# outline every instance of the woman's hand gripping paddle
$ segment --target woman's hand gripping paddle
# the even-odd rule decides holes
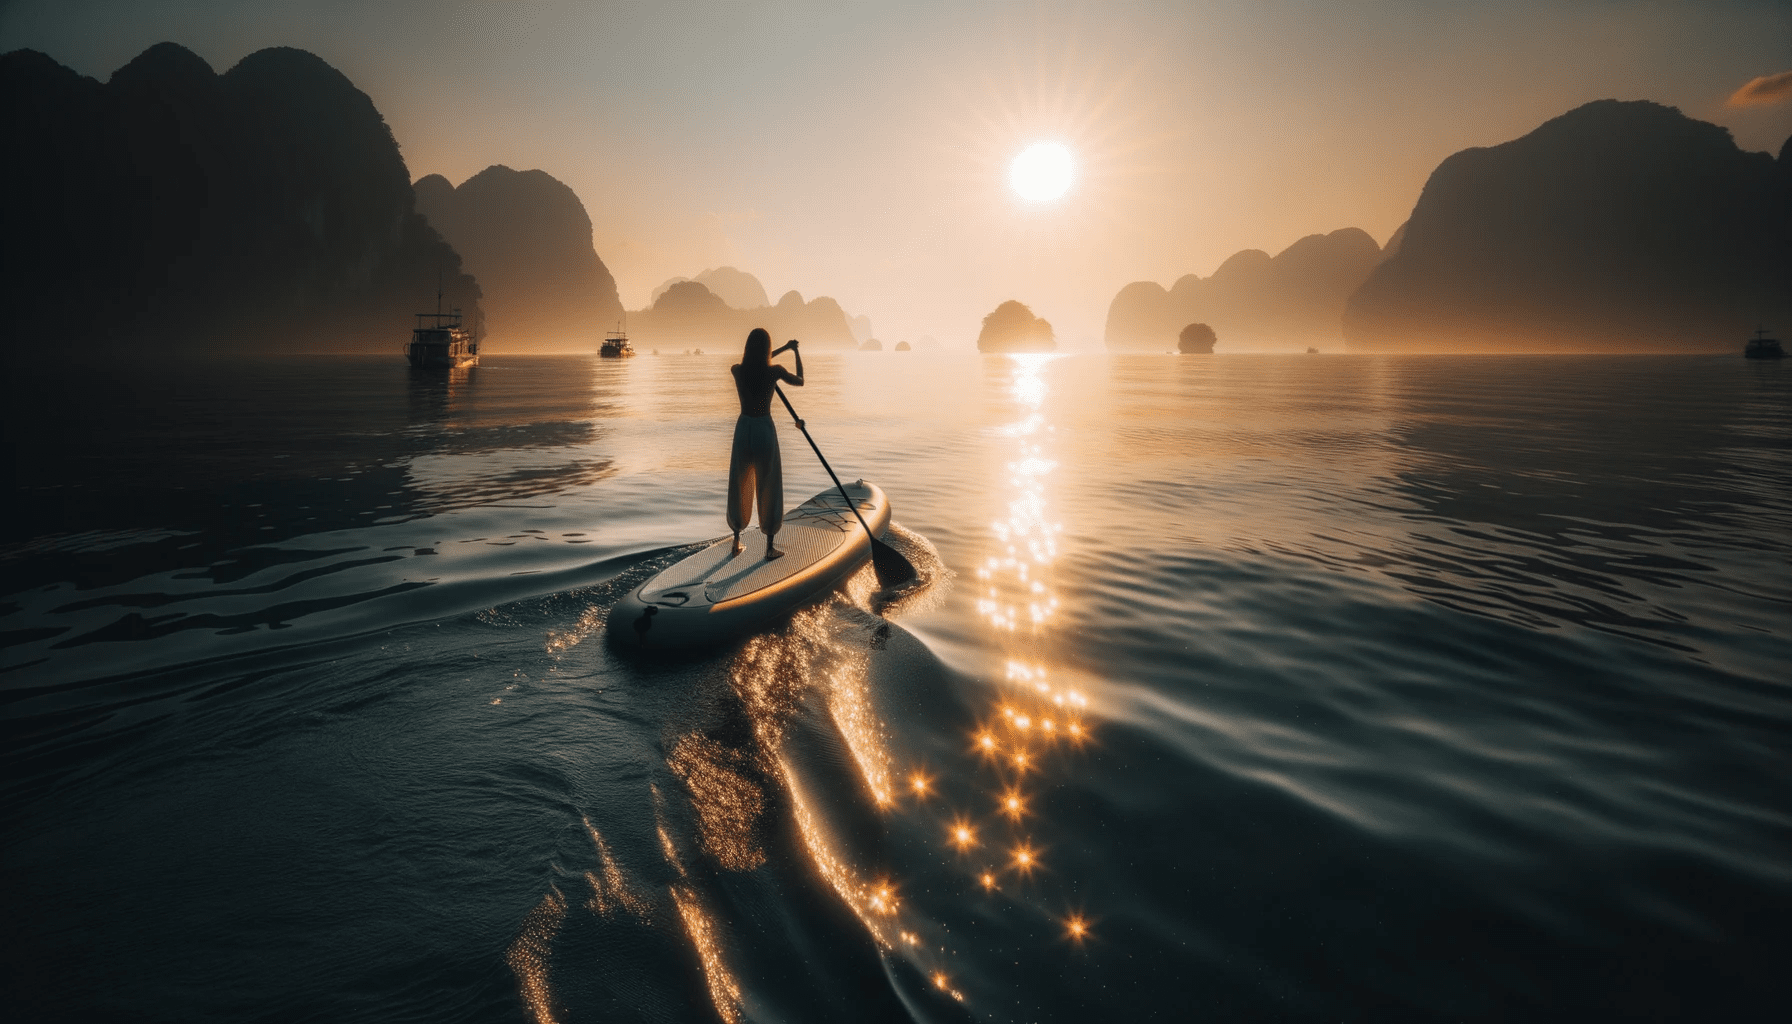
[[[864,529],[870,541],[874,569],[880,587],[889,590],[909,584],[918,578],[918,572],[905,557],[875,536],[808,431],[804,420],[798,416],[783,392],[774,383],[774,389],[840,492],[847,505]]]

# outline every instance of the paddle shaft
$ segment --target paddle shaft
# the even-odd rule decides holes
[[[872,543],[874,550],[880,542],[863,518],[852,499],[807,430],[804,421],[796,413],[793,407],[775,382],[774,390],[835,484],[848,506],[865,530]]]

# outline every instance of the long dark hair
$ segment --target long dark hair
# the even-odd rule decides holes
[[[762,371],[770,367],[770,359],[771,339],[768,331],[763,328],[755,328],[749,334],[746,340],[741,363],[744,369]]]

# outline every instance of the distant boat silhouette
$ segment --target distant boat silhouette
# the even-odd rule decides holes
[[[608,333],[600,348],[599,356],[607,358],[622,358],[636,355],[629,342],[624,325],[619,325],[618,329]]]
[[[454,308],[447,312],[441,311],[442,293],[438,284],[436,312],[432,313],[416,313],[417,325],[413,330],[413,337],[405,350],[410,366],[429,369],[455,369],[478,365],[478,341],[476,336],[463,327],[461,309]],[[425,325],[424,319],[430,319],[432,323]]]
[[[1785,354],[1780,342],[1776,339],[1768,336],[1765,328],[1758,328],[1755,337],[1748,340],[1745,347],[1744,357],[1751,359],[1776,359],[1783,358]]]

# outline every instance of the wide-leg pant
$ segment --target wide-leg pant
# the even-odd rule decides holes
[[[778,532],[784,515],[781,458],[776,431],[771,416],[752,416],[743,414],[737,420],[732,446],[728,488],[727,521],[731,530],[738,533],[750,523],[755,499],[758,505],[760,528],[770,538]]]

